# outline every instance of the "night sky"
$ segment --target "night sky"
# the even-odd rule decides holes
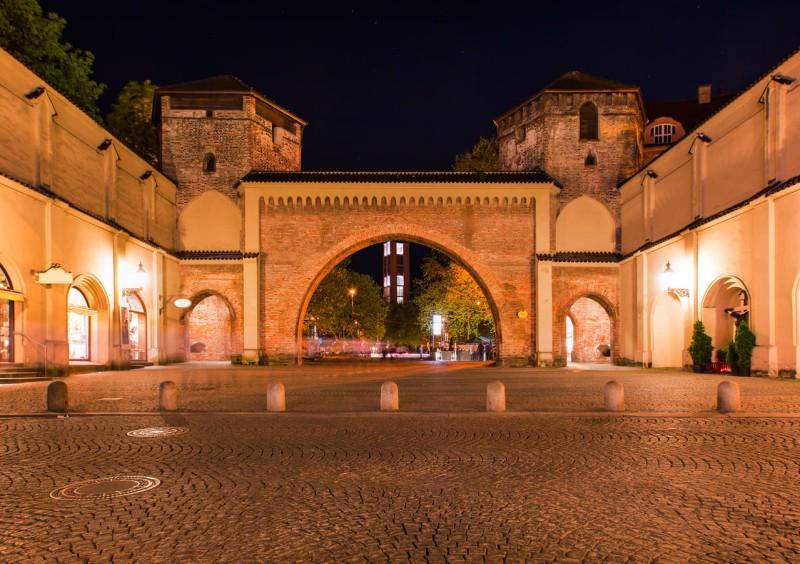
[[[71,44],[95,54],[94,79],[109,86],[100,103],[104,115],[126,81],[149,79],[161,86],[230,73],[309,123],[304,135],[303,170],[449,170],[456,154],[469,150],[480,136],[493,135],[492,120],[567,71],[576,70],[641,87],[646,101],[693,98],[699,84],[712,84],[723,93],[739,92],[800,46],[800,1],[761,2],[657,0],[652,2],[553,1],[456,3],[373,2],[362,7],[352,3],[174,1],[40,0],[45,11],[55,11],[68,21],[64,36]]]

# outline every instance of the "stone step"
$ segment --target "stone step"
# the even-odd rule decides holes
[[[42,372],[34,370],[26,370],[21,368],[11,369],[5,366],[0,372],[0,385],[18,383],[44,381],[50,381],[52,378],[43,374]]]

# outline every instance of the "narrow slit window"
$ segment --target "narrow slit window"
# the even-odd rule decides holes
[[[585,139],[594,140],[598,139],[598,113],[596,108],[592,103],[588,102],[581,106],[580,111],[580,139]]]
[[[204,156],[203,163],[203,172],[216,172],[216,160],[214,154],[209,153]]]

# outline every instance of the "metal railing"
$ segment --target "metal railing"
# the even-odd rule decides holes
[[[50,363],[47,352],[48,350],[47,344],[40,341],[24,333],[17,331],[12,331],[11,336],[12,340],[15,336],[19,336],[29,340],[42,348],[43,352],[44,366],[44,376],[47,377],[48,375],[48,363]],[[54,369],[53,374],[55,374],[55,364],[51,363]]]

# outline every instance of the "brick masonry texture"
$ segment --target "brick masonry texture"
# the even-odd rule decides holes
[[[534,251],[534,205],[366,205],[294,207],[267,202],[261,217],[262,296],[264,303],[261,327],[261,341],[268,348],[266,353],[296,357],[299,323],[315,287],[338,262],[361,248],[388,240],[411,241],[437,248],[461,262],[482,285],[495,312],[501,343],[501,357],[527,363],[533,352],[532,339],[535,315],[522,319],[517,316],[517,311],[533,312],[531,258]],[[287,241],[302,242],[302,253],[294,245],[286,245]]]
[[[181,350],[189,360],[230,360],[231,355],[240,355],[243,347],[243,289],[242,266],[237,262],[220,262],[197,264],[187,263],[180,265],[182,285],[180,295],[189,297],[193,303],[181,319],[182,330],[186,338]],[[190,349],[191,345],[199,342],[206,344],[204,350],[193,354]]]
[[[194,198],[209,190],[217,190],[237,202],[235,184],[250,170],[301,170],[301,147],[299,134],[285,132],[280,143],[273,143],[273,125],[255,113],[254,98],[245,95],[243,111],[214,110],[212,117],[207,117],[205,110],[172,110],[169,106],[169,96],[162,96],[162,111],[161,136],[163,170],[166,175],[178,181],[177,204],[179,212]],[[205,155],[210,153],[215,156],[217,169],[213,172],[203,172],[203,162]]]
[[[586,363],[603,363],[610,362],[610,356],[604,356],[599,348],[604,346],[611,347],[611,326],[609,316],[599,303],[590,298],[582,297],[577,300],[569,310],[568,315],[572,321],[574,329],[573,346],[571,358],[573,362]]]
[[[573,266],[565,267],[553,266],[553,336],[554,353],[559,362],[566,362],[566,318],[572,306],[582,298],[591,298],[607,313],[610,321],[611,340],[611,361],[619,357],[619,328],[618,317],[619,289],[619,275],[617,267]],[[596,334],[598,328],[592,328],[591,333]],[[577,328],[580,323],[576,323],[576,333]]]

